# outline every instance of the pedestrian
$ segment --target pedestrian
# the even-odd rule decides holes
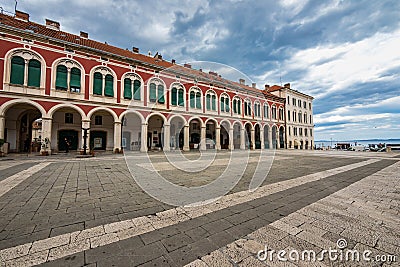
[[[66,149],[66,153],[70,152],[69,151],[69,148],[70,144],[67,138],[64,138],[65,145]]]

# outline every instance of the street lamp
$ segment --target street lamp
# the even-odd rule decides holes
[[[87,155],[86,151],[87,147],[87,140],[88,134],[87,136],[88,130],[91,128],[82,128],[83,132],[84,132],[83,135],[83,142],[84,140],[83,147],[83,155]]]

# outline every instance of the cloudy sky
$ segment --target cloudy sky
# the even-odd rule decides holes
[[[400,138],[400,21],[399,17],[400,1],[365,1],[359,0],[323,1],[319,0],[301,1],[293,0],[265,1],[164,1],[104,0],[89,1],[75,0],[18,0],[18,9],[30,13],[32,21],[43,23],[46,17],[60,22],[63,30],[78,34],[80,30],[87,31],[90,38],[124,48],[139,47],[141,52],[158,51],[166,59],[175,59],[180,63],[199,61],[208,61],[221,63],[239,70],[249,77],[247,83],[256,82],[260,89],[265,84],[282,84],[290,82],[293,88],[315,97],[314,104],[315,140],[327,139],[344,140],[376,138]],[[14,8],[15,0],[2,0],[0,6],[11,12]]]

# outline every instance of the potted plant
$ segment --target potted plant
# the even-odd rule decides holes
[[[44,138],[46,139],[42,140],[42,143],[41,148],[42,146],[41,155],[43,156],[47,156],[49,155],[49,151],[48,151],[50,140],[48,138]]]

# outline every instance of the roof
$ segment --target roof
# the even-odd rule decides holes
[[[20,11],[16,11],[19,13],[25,14],[28,20],[24,20],[18,19],[12,16],[0,13],[0,25],[4,25],[24,31],[28,34],[40,35],[72,44],[91,49],[97,50],[97,52],[107,52],[122,57],[153,65],[162,69],[168,69],[188,75],[192,75],[199,78],[203,78],[208,82],[219,82],[227,85],[231,87],[230,89],[240,88],[246,91],[249,91],[259,95],[263,94],[278,101],[282,101],[282,98],[258,89],[223,78],[215,73],[208,73],[175,64],[165,60],[141,54],[104,43],[79,36],[44,25],[29,21],[29,15]],[[56,22],[48,20],[51,22],[59,24]]]

